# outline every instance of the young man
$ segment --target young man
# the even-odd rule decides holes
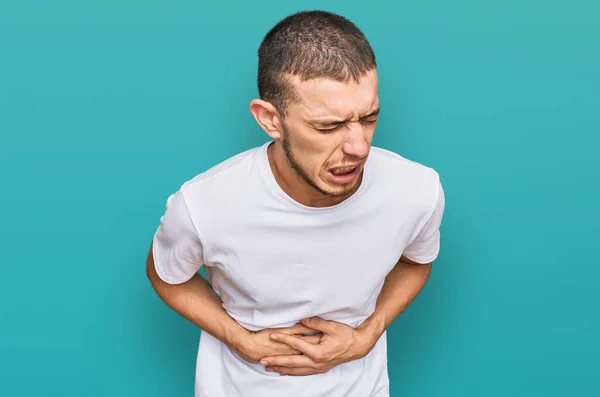
[[[200,397],[377,397],[390,396],[387,369],[386,328],[411,303],[424,286],[441,245],[439,232],[445,201],[438,174],[434,170],[371,145],[379,111],[378,84],[375,57],[369,43],[358,28],[342,16],[316,11],[294,14],[281,21],[266,36],[259,49],[258,83],[260,98],[251,102],[250,111],[271,139],[262,146],[240,153],[183,184],[168,200],[148,256],[147,274],[158,295],[174,310],[202,329],[197,359],[195,396]],[[204,265],[208,283],[196,272]]]

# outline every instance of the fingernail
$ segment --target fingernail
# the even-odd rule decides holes
[[[271,334],[270,337],[271,339],[276,340],[278,339],[278,336],[274,334]]]
[[[262,365],[267,365],[268,363],[269,362],[265,360],[261,360],[260,363]]]

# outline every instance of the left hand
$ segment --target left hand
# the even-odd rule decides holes
[[[303,325],[322,334],[318,344],[309,343],[295,336],[275,332],[271,333],[271,338],[276,341],[288,345],[304,354],[302,355],[286,355],[266,357],[260,360],[261,364],[266,366],[267,371],[278,372],[283,375],[307,375],[323,373],[342,363],[364,357],[370,350],[374,344],[369,339],[367,335],[360,331],[341,323],[313,317],[305,320],[300,320]]]

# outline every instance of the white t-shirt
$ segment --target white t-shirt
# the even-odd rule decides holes
[[[372,314],[385,277],[402,255],[421,263],[432,262],[438,255],[440,243],[439,231],[445,202],[438,174],[432,169],[411,161],[384,149],[372,147],[360,187],[351,197],[334,206],[317,208],[304,206],[291,198],[280,187],[273,176],[267,157],[268,143],[234,156],[186,182],[167,201],[166,210],[154,237],[153,248],[156,272],[167,283],[182,283],[189,279],[204,265],[207,278],[221,299],[224,308],[232,318],[249,330],[292,326],[303,318],[315,316],[356,327]],[[386,332],[366,357],[342,364],[323,374],[304,376],[285,376],[265,371],[264,366],[246,362],[225,345],[204,331],[201,336],[197,355],[195,397],[389,397],[386,340]]]

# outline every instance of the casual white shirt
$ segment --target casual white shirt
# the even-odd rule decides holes
[[[234,156],[189,180],[170,196],[153,241],[154,262],[159,278],[173,284],[186,282],[204,265],[207,278],[218,295],[226,312],[245,328],[253,331],[295,325],[300,319],[316,316],[356,327],[372,314],[385,278],[402,255],[421,263],[430,263],[437,257],[440,246],[440,229],[445,201],[438,173],[432,169],[380,148],[372,147],[360,186],[352,196],[337,205],[317,208],[303,205],[288,196],[276,182],[267,158],[267,148],[271,142]],[[195,397],[389,397],[386,341],[387,333],[383,334],[369,354],[363,358],[342,364],[325,373],[307,376],[284,376],[266,371],[263,365],[246,362],[227,346],[206,332],[202,332],[197,355],[195,389]]]

